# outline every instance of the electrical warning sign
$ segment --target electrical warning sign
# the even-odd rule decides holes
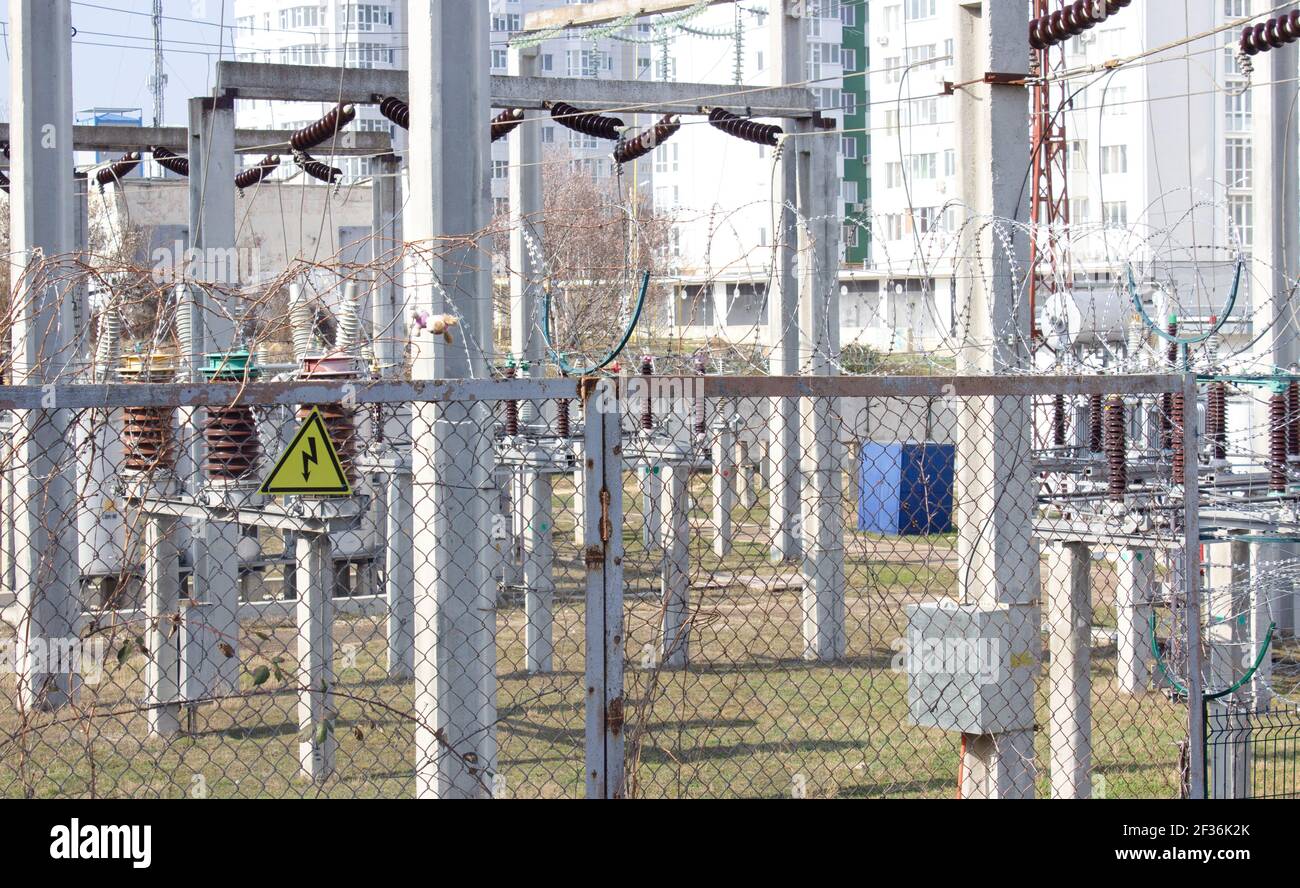
[[[258,491],[267,495],[287,495],[348,496],[352,492],[319,410],[313,409]]]

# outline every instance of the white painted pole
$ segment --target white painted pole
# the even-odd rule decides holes
[[[1051,546],[1047,552],[1048,619],[1046,626],[1050,655],[1049,678],[1049,726],[1051,755],[1050,772],[1052,798],[1091,798],[1091,741],[1092,731],[1090,665],[1091,597],[1091,551],[1087,544],[1070,542]]]
[[[153,515],[147,517],[145,523],[145,612],[148,623],[146,638],[148,662],[146,670],[147,698],[147,721],[151,735],[169,737],[180,731],[180,708],[176,701],[179,695],[179,653],[180,627],[172,621],[179,616],[180,566],[176,537],[179,521],[170,517]]]
[[[713,471],[711,481],[713,500],[712,516],[713,550],[716,557],[723,558],[731,553],[734,535],[733,514],[736,499],[735,492],[736,485],[735,438],[732,422],[725,405],[719,403],[714,425],[711,458]]]
[[[509,282],[510,292],[511,356],[525,365],[524,376],[538,377],[542,375],[543,344],[539,325],[541,290],[544,271],[539,261],[544,237],[541,125],[538,112],[526,112],[524,122],[506,137],[509,143],[510,267]],[[511,48],[507,57],[510,75],[528,77],[538,75],[539,46],[523,48]],[[521,404],[521,421],[526,424],[536,420],[537,404],[530,400]]]
[[[386,588],[388,621],[387,668],[390,677],[409,678],[414,677],[414,566],[412,562],[412,543],[414,517],[412,480],[409,465],[404,459],[392,474],[387,495],[387,529],[385,541]]]
[[[39,385],[61,381],[72,360],[72,290],[69,273],[57,266],[74,247],[71,38],[70,0],[9,0],[11,82],[11,171],[10,236],[13,321],[13,383]],[[53,403],[50,408],[21,414],[14,472],[14,498],[17,509],[15,579],[21,621],[17,628],[20,705],[24,708],[56,708],[74,700],[76,683],[68,670],[30,667],[48,644],[73,638],[79,607],[76,570],[75,499],[69,431],[73,417]]]
[[[1149,681],[1152,658],[1149,620],[1150,606],[1155,586],[1155,561],[1152,549],[1130,548],[1121,551],[1116,563],[1117,655],[1116,671],[1118,687],[1123,693],[1136,694],[1145,690]]]
[[[332,688],[334,684],[332,623],[333,619],[333,553],[330,535],[326,533],[298,534],[295,548],[298,597],[295,604],[298,656],[298,747],[301,774],[314,782],[323,782],[334,771],[337,742],[335,735],[335,713]]]

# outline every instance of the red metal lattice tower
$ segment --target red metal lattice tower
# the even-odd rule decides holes
[[[1031,72],[1036,78],[1033,83],[1030,272],[1029,291],[1032,342],[1037,343],[1041,336],[1037,321],[1037,306],[1054,293],[1071,285],[1068,279],[1070,266],[1067,236],[1069,213],[1065,111],[1067,82],[1064,78],[1048,79],[1065,71],[1065,41],[1039,49],[1032,49]],[[1033,0],[1032,18],[1037,19],[1050,15],[1054,8],[1063,11],[1069,0]]]

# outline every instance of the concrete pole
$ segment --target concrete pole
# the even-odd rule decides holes
[[[1251,544],[1239,541],[1205,547],[1211,554],[1207,578],[1209,586],[1209,613],[1210,679],[1207,690],[1213,693],[1226,688],[1249,667],[1251,634],[1249,581],[1251,576]],[[1208,708],[1212,731],[1218,734],[1218,741],[1210,747],[1211,772],[1207,777],[1212,798],[1246,798],[1250,795],[1251,746],[1243,741],[1249,736],[1250,719],[1246,710],[1251,692],[1243,688],[1237,692],[1210,702]]]
[[[387,495],[385,549],[385,575],[388,619],[387,670],[391,678],[414,678],[414,567],[412,561],[412,540],[414,517],[412,479],[407,456],[403,454],[390,479]]]
[[[688,484],[690,469],[685,465],[664,464],[661,471],[662,484],[663,546],[661,573],[661,597],[663,612],[663,636],[661,658],[663,669],[684,669],[689,663],[690,612],[689,587],[689,543],[690,537]]]
[[[1036,492],[1031,473],[1029,405],[1024,398],[966,398],[959,416],[957,520],[961,601],[987,609],[1008,608],[1020,626],[1039,626],[1038,556],[1030,532]],[[955,81],[968,84],[955,95],[956,131],[965,134],[958,142],[959,197],[975,212],[1007,219],[1028,219],[1028,190],[1022,187],[1029,160],[1029,103],[1024,87],[981,83],[986,72],[1026,72],[1029,66],[1028,5],[990,0],[963,0],[955,6]],[[962,255],[983,257],[982,264],[958,270],[958,307],[969,318],[969,341],[959,354],[959,373],[1005,372],[1025,365],[1030,324],[1027,298],[1022,282],[1013,276],[1011,261],[990,226],[977,226]],[[1034,792],[1033,711],[1013,713],[1015,727],[995,735],[967,737],[965,767],[974,797],[1031,797]],[[1012,230],[1009,234],[1019,272],[1026,268],[1027,245],[1023,234]],[[1031,669],[1013,669],[1010,681],[1033,681]]]
[[[771,344],[769,367],[771,375],[797,376],[800,367],[799,352],[798,261],[799,237],[797,216],[799,147],[795,142],[785,144],[775,178],[777,193],[770,197],[780,205],[773,210],[779,224],[773,234],[776,250],[769,297],[768,337]],[[800,556],[803,534],[800,526],[799,415],[797,399],[781,398],[770,400],[768,437],[770,467],[767,485],[769,493],[770,556],[773,561],[793,561]],[[802,10],[804,4],[778,0],[769,0],[769,51],[773,86],[804,81],[806,40]],[[785,132],[795,133],[801,125],[795,120],[782,120]]]
[[[1089,798],[1091,794],[1091,741],[1092,735],[1090,671],[1091,661],[1091,550],[1087,544],[1071,542],[1050,546],[1047,553],[1048,618],[1046,626],[1050,655],[1049,678],[1049,720],[1051,759],[1050,773],[1052,798]]]
[[[671,467],[665,464],[650,462],[643,467],[642,494],[643,529],[643,543],[648,552],[661,546],[664,521],[663,499],[664,495],[665,473],[671,472]]]
[[[496,595],[489,564],[495,557],[487,532],[491,456],[488,411],[480,404],[421,404],[414,420],[426,443],[412,448],[416,511],[428,518],[416,523],[414,545],[416,604],[415,642],[416,790],[418,797],[488,797],[496,764]],[[487,369],[483,346],[492,336],[481,309],[492,304],[487,256],[474,242],[446,249],[435,238],[477,239],[490,220],[489,166],[488,22],[486,5],[436,0],[415,0],[408,9],[410,104],[422,112],[411,121],[409,159],[410,195],[404,220],[407,237],[421,247],[442,253],[430,261],[416,260],[408,267],[416,310],[457,315],[460,320],[452,346],[425,333],[415,340],[415,379],[485,377]]]
[[[805,660],[830,661],[842,658],[846,649],[843,480],[837,423],[840,419],[838,398],[802,398],[799,434],[802,457],[803,559],[802,617]],[[839,288],[838,281],[840,224],[836,207],[839,200],[836,136],[814,133],[810,125],[805,124],[802,138],[788,148],[798,148],[801,277],[800,314],[800,349],[811,359],[811,373],[824,376],[835,375],[839,348]]]
[[[526,112],[526,120],[507,137],[509,153],[510,254],[509,263],[511,355],[516,361],[525,362],[528,368],[524,376],[540,377],[542,373],[543,343],[539,329],[539,317],[543,270],[539,261],[543,240],[543,210],[544,206],[540,112]],[[509,73],[513,76],[531,77],[538,74],[539,47],[510,48],[508,57]],[[531,400],[521,404],[521,417],[525,423],[535,419],[537,405]]]
[[[400,377],[407,335],[399,268],[395,262],[402,249],[402,236],[400,162],[395,155],[386,155],[376,159],[378,171],[372,182],[372,260],[381,264],[370,298],[370,316],[373,350],[382,376],[386,378]]]
[[[152,515],[145,520],[145,611],[148,622],[147,642],[149,659],[146,671],[147,701],[149,708],[146,714],[150,734],[162,737],[172,736],[180,731],[179,680],[180,667],[179,648],[180,635],[170,618],[178,614],[180,594],[180,561],[176,542],[179,520],[171,517]]]
[[[14,319],[12,338],[14,384],[39,386],[65,380],[71,363],[73,304],[69,271],[55,267],[74,246],[73,154],[72,131],[71,18],[69,0],[10,0],[11,93],[11,249]],[[73,417],[52,403],[49,408],[21,414],[14,472],[14,497],[17,510],[15,580],[21,622],[17,627],[19,705],[25,708],[55,708],[73,701],[76,684],[69,670],[52,669],[41,654],[51,642],[75,638],[79,607],[76,570],[76,516],[69,432]]]
[[[730,404],[719,404],[713,431],[711,460],[713,472],[711,479],[713,502],[712,518],[713,550],[716,557],[723,558],[731,553],[734,535],[733,513],[736,499],[736,486],[735,435],[732,417],[726,413],[730,408]]]
[[[239,264],[235,247],[235,197],[234,102],[228,98],[195,98],[189,102],[189,143],[190,175],[188,179],[191,249],[196,250],[202,275],[198,288],[192,285],[194,335],[205,351],[226,352],[234,346],[236,305],[220,293],[238,285]],[[204,611],[213,635],[197,648],[203,659],[194,665],[205,693],[225,693],[238,688],[240,663],[238,638],[239,585],[237,547],[242,534],[238,523],[208,520],[195,536],[195,590],[197,599],[210,606]],[[191,428],[194,444],[191,450],[196,483],[203,466],[201,430]],[[223,641],[236,651],[233,657],[226,657],[217,646]]]
[[[522,535],[525,596],[525,613],[526,669],[531,674],[552,672],[554,644],[553,637],[553,607],[555,592],[553,573],[555,554],[552,500],[552,476],[544,471],[526,470],[523,475],[526,494],[523,501],[515,507],[525,515],[525,527]]]
[[[334,770],[336,746],[335,719],[332,688],[334,684],[332,623],[333,605],[331,593],[333,554],[330,533],[304,533],[298,535],[295,546],[297,597],[295,608],[297,628],[298,674],[299,761],[302,775],[315,782],[323,782]]]
[[[1117,680],[1119,688],[1123,693],[1136,694],[1145,690],[1149,681],[1152,658],[1151,654],[1149,622],[1150,604],[1155,586],[1155,561],[1152,549],[1124,549],[1115,565],[1117,577],[1116,601],[1117,617]]]

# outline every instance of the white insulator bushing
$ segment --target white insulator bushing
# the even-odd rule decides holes
[[[176,286],[176,328],[182,367],[186,373],[192,372],[197,368],[199,354],[202,349],[195,336],[196,307],[194,297],[190,288],[182,284]]]
[[[289,317],[292,330],[293,348],[295,359],[301,361],[311,350],[313,338],[314,314],[300,284],[291,284],[289,290]]]
[[[99,317],[99,333],[96,349],[95,361],[97,372],[101,374],[109,373],[116,369],[120,359],[121,325],[121,317],[115,308],[105,307]]]
[[[353,351],[357,346],[360,339],[360,316],[356,282],[350,280],[345,286],[344,290],[343,301],[338,314],[338,333],[336,341],[336,348],[341,351]]]

